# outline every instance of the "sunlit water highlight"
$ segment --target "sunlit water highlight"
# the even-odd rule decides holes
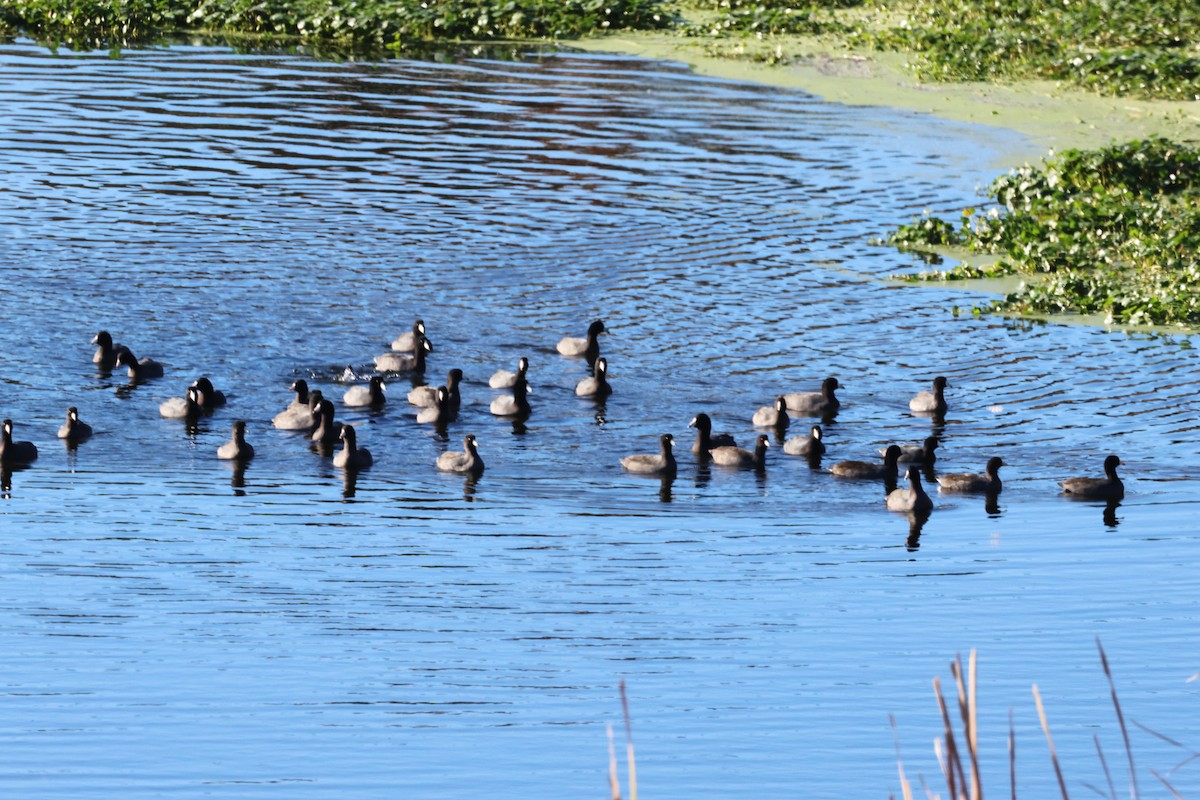
[[[1006,713],[1015,708],[1023,789],[1038,797],[1055,791],[1028,688],[1039,683],[1072,785],[1103,782],[1090,737],[1099,731],[1114,765],[1121,749],[1092,637],[1104,639],[1129,715],[1197,747],[1197,538],[1196,356],[1189,339],[951,315],[983,299],[954,288],[896,286],[884,278],[916,262],[869,240],[928,207],[943,213],[973,202],[997,155],[1020,145],[1010,134],[910,114],[835,106],[798,93],[698,77],[676,64],[597,55],[550,55],[505,62],[335,64],[202,47],[55,56],[20,42],[0,48],[0,200],[5,318],[0,330],[0,411],[42,449],[36,466],[7,475],[0,546],[0,792],[11,797],[602,797],[607,790],[605,724],[620,722],[617,681],[628,680],[643,797],[882,797],[898,789],[887,713],[895,713],[910,772],[936,773],[930,743],[941,727],[928,683],[956,652],[979,648],[985,765],[993,792],[1004,790]],[[943,497],[917,539],[905,517],[884,511],[881,485],[842,482],[774,448],[765,476],[698,467],[688,453],[690,418],[702,410],[750,445],[750,414],[782,391],[815,390],[827,374],[841,378],[845,408],[826,428],[830,463],[929,435],[931,420],[908,415],[906,400],[939,373],[951,380],[939,471],[978,471],[992,453],[1009,462],[997,513],[977,497]],[[340,411],[378,463],[350,481],[297,436],[268,427],[297,376],[339,401],[346,364],[360,372],[420,315],[435,343],[428,380],[464,369],[464,411],[444,437],[417,422],[398,380],[383,412]],[[553,353],[554,342],[602,316],[614,394],[603,408],[572,394],[585,365]],[[89,340],[99,328],[166,365],[167,377],[132,388],[91,368]],[[1056,480],[1098,472],[1105,454],[1119,452],[1130,495],[1115,512],[1057,497]],[[534,412],[524,428],[489,416],[487,375],[529,356]],[[191,432],[156,409],[202,373],[230,394],[230,403]],[[622,473],[619,456],[653,450],[660,432],[675,433],[682,467],[673,485]],[[434,472],[432,461],[469,431],[477,434],[489,469],[476,484]],[[239,417],[260,453],[242,475],[213,457]],[[69,404],[98,432],[73,452],[53,438]],[[1138,732],[1142,764],[1168,770],[1178,751]],[[1177,785],[1200,785],[1186,768]]]

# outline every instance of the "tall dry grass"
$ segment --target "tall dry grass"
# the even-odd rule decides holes
[[[946,788],[946,797],[952,800],[984,800],[980,766],[976,688],[977,666],[976,651],[971,650],[965,675],[961,655],[949,664],[956,694],[948,703],[939,678],[934,678],[933,685],[944,731],[935,742],[935,752]],[[1100,661],[1110,688],[1111,699],[1121,733],[1128,766],[1130,800],[1139,800],[1142,796],[1131,738],[1106,653],[1097,638]],[[1033,684],[1032,693],[1062,799],[1069,800],[1067,781],[1055,745],[1048,718],[1037,685]],[[1184,752],[1186,757],[1164,774],[1152,769],[1147,771],[1164,786],[1175,799],[1184,800],[1169,779],[1185,765],[1200,759],[1200,753],[1131,719],[1132,724]],[[1105,790],[1089,783],[1081,784],[1103,798],[1118,800],[1118,795],[1099,736],[1093,736],[1094,742],[1105,779]],[[1010,708],[1008,740],[1009,795],[1012,800],[1017,798],[1016,747],[1012,713]],[[895,720],[891,717],[899,775],[901,797],[905,800],[913,800],[913,786],[906,773],[900,753],[899,736]],[[929,788],[921,776],[920,783],[928,800],[941,800],[942,796]],[[955,724],[952,708],[957,712],[959,728]],[[1200,678],[1199,673],[1188,680]]]

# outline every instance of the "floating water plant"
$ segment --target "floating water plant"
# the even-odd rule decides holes
[[[991,202],[986,209],[966,208],[957,224],[935,217],[924,217],[893,232],[887,241],[898,247],[920,251],[951,247],[998,257],[990,266],[963,266],[904,277],[911,280],[947,280],[1016,274],[1027,278],[1019,289],[991,306],[991,311],[1010,312],[1104,314],[1107,320],[1120,323],[1200,325],[1200,183],[1200,149],[1156,137],[1088,151],[1069,150],[1049,158],[1042,166],[1025,166],[998,177],[986,191]]]

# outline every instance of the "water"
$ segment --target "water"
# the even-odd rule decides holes
[[[956,653],[979,649],[984,765],[990,793],[1005,792],[1007,709],[1014,708],[1022,791],[1036,797],[1056,791],[1028,687],[1038,682],[1073,792],[1104,781],[1090,739],[1098,733],[1121,783],[1122,749],[1093,640],[1104,641],[1128,716],[1196,747],[1197,538],[1196,355],[1187,338],[951,315],[985,298],[956,287],[899,287],[885,277],[919,264],[869,240],[927,208],[944,213],[973,202],[1002,156],[1028,147],[1013,134],[884,110],[844,108],[793,92],[698,77],[676,64],[600,55],[533,55],[518,61],[331,63],[202,47],[54,56],[21,41],[0,48],[0,196],[5,322],[0,328],[0,411],[42,449],[36,466],[6,475],[0,565],[0,791],[8,797],[479,797],[605,797],[608,723],[623,737],[617,682],[627,680],[643,796],[882,797],[898,790],[889,713],[896,715],[907,768],[938,784],[931,742],[941,729],[929,683]],[[815,390],[827,374],[841,378],[845,408],[826,429],[830,463],[929,435],[931,420],[908,415],[906,400],[939,373],[951,380],[939,470],[977,472],[992,453],[1008,461],[999,511],[972,497],[942,497],[921,531],[885,509],[880,485],[841,482],[774,448],[765,477],[698,467],[686,452],[688,419],[703,410],[749,445],[751,413],[781,391]],[[383,412],[340,411],[378,463],[350,480],[296,436],[268,427],[298,376],[340,400],[345,365],[361,371],[420,315],[435,344],[428,379],[464,369],[464,412],[445,437],[416,421],[399,379]],[[586,367],[553,353],[554,342],[602,316],[614,395],[601,409],[571,392]],[[166,365],[166,377],[135,387],[91,369],[89,340],[99,328]],[[1129,495],[1115,511],[1058,497],[1056,480],[1098,472],[1107,452],[1121,454]],[[534,413],[524,427],[490,417],[488,375],[530,357]],[[156,408],[206,373],[231,402],[191,431]],[[682,469],[673,485],[622,473],[620,455],[652,451],[662,431],[678,437]],[[477,434],[489,469],[476,484],[435,472],[431,462],[468,432]],[[1184,754],[1135,727],[1143,790]],[[260,453],[242,475],[213,457],[237,417]],[[98,432],[73,452],[53,438],[69,404]],[[1194,764],[1171,777],[1178,789],[1200,785]]]

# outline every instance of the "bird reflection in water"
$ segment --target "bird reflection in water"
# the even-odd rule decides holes
[[[351,500],[356,496],[358,476],[360,471],[358,468],[347,467],[343,469],[343,486],[342,497],[346,500]]]
[[[1122,503],[1118,500],[1108,500],[1103,513],[1103,520],[1105,525],[1110,528],[1116,528],[1120,523],[1120,519],[1116,516],[1116,511]]]
[[[676,476],[674,472],[662,474],[659,493],[660,502],[665,503],[671,503],[673,499],[673,484]]]
[[[919,549],[919,540],[924,526],[930,517],[932,512],[931,508],[926,510],[908,512],[906,515],[909,523],[909,532],[906,541],[906,549],[911,552]]]
[[[474,502],[476,498],[478,482],[481,476],[471,473],[466,473],[464,477],[463,492],[464,501],[469,502]]]
[[[247,469],[248,461],[240,459],[229,462],[232,472],[231,485],[234,491],[234,495],[241,497],[246,495],[244,490],[245,484],[245,474]]]
[[[994,518],[1001,516],[1003,512],[998,502],[999,496],[999,492],[988,492],[985,496],[985,512],[989,517]]]

